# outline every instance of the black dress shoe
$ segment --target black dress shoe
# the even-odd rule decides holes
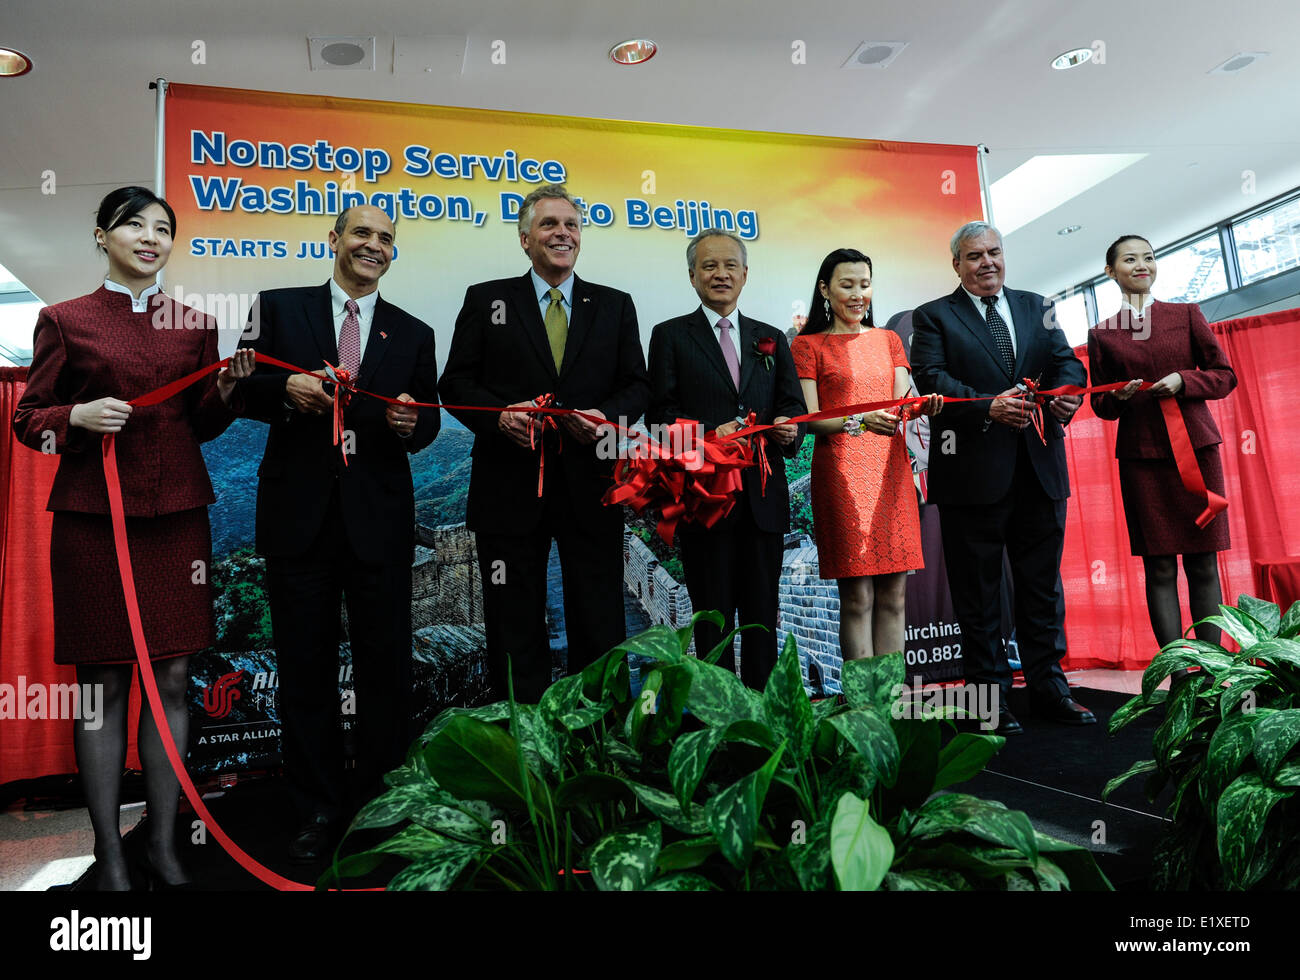
[[[1096,723],[1096,717],[1092,712],[1067,695],[1054,701],[1046,700],[1035,702],[1035,716],[1063,724],[1072,725],[1086,725]]]
[[[332,823],[324,814],[316,814],[303,824],[299,829],[289,848],[289,857],[294,863],[301,864],[315,863],[325,857],[331,847]]]
[[[1001,736],[1009,736],[1023,734],[1023,728],[1021,724],[1009,710],[1004,707],[999,710],[997,724],[992,733]]]

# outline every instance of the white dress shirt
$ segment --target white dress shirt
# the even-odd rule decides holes
[[[148,311],[148,299],[162,290],[156,282],[145,288],[137,299],[130,289],[110,279],[106,279],[103,286],[110,291],[122,293],[131,298],[133,312],[140,313]]]
[[[1010,337],[1013,355],[1018,355],[1016,327],[1004,289],[1000,289],[996,296],[995,307],[1007,326]],[[987,323],[986,306],[981,297],[967,290],[963,283],[962,287],[974,305],[981,320]]]

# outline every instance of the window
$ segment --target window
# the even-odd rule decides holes
[[[1196,302],[1226,292],[1228,288],[1219,232],[1215,231],[1170,253],[1156,256],[1158,263],[1156,280],[1152,288],[1154,298],[1168,302]]]
[[[1098,321],[1104,321],[1119,312],[1122,301],[1119,286],[1114,280],[1107,278],[1094,285],[1094,295],[1096,304]]]
[[[1067,342],[1072,348],[1086,342],[1088,330],[1090,326],[1085,296],[1083,290],[1071,290],[1054,298],[1057,322],[1064,331]]]
[[[1243,284],[1248,284],[1277,274],[1300,265],[1300,198],[1296,198],[1234,225],[1238,260]]]

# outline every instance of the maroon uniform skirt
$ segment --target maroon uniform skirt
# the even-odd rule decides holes
[[[128,542],[144,633],[151,660],[196,652],[215,643],[210,573],[212,543],[206,506],[157,517],[126,519]],[[51,563],[56,664],[133,663],[135,658],[109,516],[58,511],[52,516]]]
[[[1205,501],[1184,489],[1174,459],[1119,459],[1120,483],[1132,554],[1136,556],[1170,555],[1222,551],[1230,548],[1227,512],[1218,514],[1203,531],[1195,525],[1195,519],[1204,511]],[[1196,458],[1208,489],[1224,496],[1225,481],[1218,444],[1197,449]]]

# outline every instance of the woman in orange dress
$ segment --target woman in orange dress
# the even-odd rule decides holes
[[[846,661],[904,649],[906,572],[923,566],[918,513],[913,482],[897,411],[880,410],[869,413],[810,423],[809,429],[816,437],[811,475],[813,515],[821,578],[836,580],[840,599],[841,656]],[[910,389],[910,369],[897,333],[875,328],[871,309],[872,269],[870,258],[854,249],[839,249],[826,256],[819,271],[808,320],[790,347],[810,414],[826,407],[903,398]],[[942,396],[930,394],[920,411],[931,416],[942,410]]]

